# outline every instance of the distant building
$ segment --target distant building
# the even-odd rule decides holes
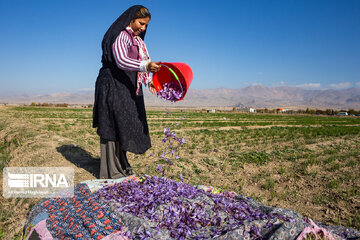
[[[287,109],[279,108],[278,108],[275,110],[279,113],[283,113],[289,111]]]
[[[206,109],[207,114],[208,113],[211,112],[212,113],[216,113],[216,109],[213,109],[209,110],[211,109]]]
[[[339,116],[348,116],[348,113],[346,112],[340,112],[335,115]]]
[[[246,112],[255,113],[256,112],[256,108],[250,107],[241,107],[243,108],[238,108],[237,111],[242,112]]]

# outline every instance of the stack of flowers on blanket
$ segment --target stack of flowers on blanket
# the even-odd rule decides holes
[[[265,229],[273,226],[273,222],[278,219],[294,223],[294,219],[283,216],[272,214],[266,214],[249,206],[245,200],[234,200],[234,193],[227,193],[213,194],[212,191],[218,191],[213,188],[205,189],[209,191],[204,191],[204,187],[199,188],[180,182],[173,181],[165,178],[153,177],[146,177],[143,182],[133,182],[121,183],[103,187],[96,193],[101,199],[116,202],[117,211],[130,213],[134,216],[141,218],[145,218],[154,223],[155,229],[164,229],[169,231],[171,237],[177,239],[193,238],[200,239],[207,239],[216,237],[234,229],[238,226],[248,222],[259,220],[263,220],[267,222],[264,227]],[[253,238],[259,237],[261,230],[258,225],[252,224],[249,228],[247,234]],[[147,233],[149,237],[154,237],[149,233]]]

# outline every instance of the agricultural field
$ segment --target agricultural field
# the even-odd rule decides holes
[[[174,179],[184,178],[184,182],[196,185],[209,185],[251,197],[264,204],[294,210],[302,215],[327,224],[348,226],[360,230],[360,117],[315,116],[305,115],[225,113],[203,113],[184,110],[148,110],[147,114],[153,147],[143,155],[127,154],[136,174],[161,175]],[[96,179],[99,169],[99,138],[92,126],[92,109],[28,107],[0,107],[0,171],[5,167],[74,167],[75,183],[90,179]],[[39,199],[4,199],[1,194],[0,219],[0,239],[16,239],[20,237],[28,212]],[[171,143],[165,138],[164,127],[167,133],[176,133],[177,138],[186,140],[172,155],[168,144],[178,145],[177,141]]]

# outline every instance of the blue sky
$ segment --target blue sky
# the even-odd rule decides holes
[[[0,5],[0,84],[0,95],[19,94],[39,94],[59,92],[75,92],[80,90],[93,89],[101,62],[101,40],[107,29],[118,16],[131,5],[142,4],[149,8],[152,16],[145,39],[152,59],[157,61],[184,62],[192,66],[194,77],[191,87],[198,89],[223,87],[230,88],[241,88],[249,85],[260,84],[270,87],[275,86],[297,86],[309,89],[338,89],[352,87],[360,87],[360,1],[356,0],[274,0],[230,1],[190,0],[174,1],[164,0],[142,1],[112,0],[36,0],[30,1],[20,0],[1,0]]]

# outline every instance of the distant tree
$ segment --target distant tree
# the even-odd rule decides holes
[[[325,112],[325,114],[329,115],[333,115],[334,111],[331,109],[326,109]]]
[[[350,114],[354,114],[355,115],[359,113],[360,112],[353,109],[349,109],[348,112]]]
[[[35,106],[36,105],[35,102],[32,102],[30,106]]]
[[[62,103],[58,104],[55,104],[55,107],[68,107],[68,104],[66,103]]]
[[[305,112],[305,113],[310,114],[315,114],[315,110],[307,108]]]
[[[318,109],[316,109],[315,113],[318,114],[322,114],[320,115],[326,114],[326,112],[322,110]]]

